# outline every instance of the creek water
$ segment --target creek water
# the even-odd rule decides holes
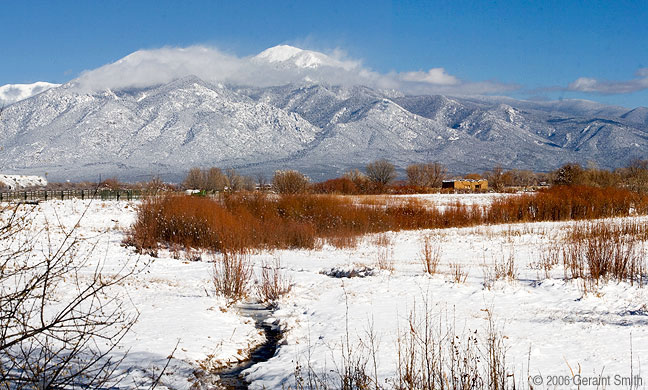
[[[240,313],[245,316],[252,318],[255,322],[255,326],[263,331],[266,337],[266,341],[251,352],[250,358],[231,367],[225,368],[215,373],[220,377],[220,382],[223,387],[229,390],[241,390],[248,389],[249,383],[243,378],[242,371],[243,371],[258,363],[266,361],[273,357],[276,351],[278,343],[281,338],[281,331],[279,326],[264,322],[272,315],[272,309],[262,304],[254,303],[243,303],[236,306]]]

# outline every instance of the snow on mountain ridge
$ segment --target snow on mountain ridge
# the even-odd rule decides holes
[[[43,92],[49,89],[58,87],[61,84],[57,84],[45,82],[37,82],[29,84],[7,84],[0,87],[0,105],[8,105],[26,99]]]
[[[287,45],[279,45],[265,50],[252,58],[257,62],[264,61],[273,64],[281,64],[285,65],[290,64],[302,69],[314,69],[325,66],[350,70],[359,66],[359,62],[338,59],[317,51],[306,50]]]
[[[238,87],[192,76],[186,76],[161,85],[150,87],[83,92],[68,84],[7,107],[0,119],[0,165],[6,173],[30,174],[47,172],[52,180],[81,179],[116,176],[123,180],[142,180],[158,174],[169,180],[181,180],[190,167],[234,167],[244,173],[271,175],[274,169],[298,168],[315,180],[336,176],[351,168],[360,168],[376,158],[388,158],[401,169],[414,162],[440,161],[457,173],[482,171],[498,164],[507,169],[552,170],[566,162],[596,161],[603,168],[619,167],[633,157],[648,158],[648,126],[639,122],[640,118],[623,118],[613,109],[556,104],[549,107],[514,100],[461,98],[435,95],[395,97],[365,86],[344,87],[322,83],[302,83],[268,87]]]

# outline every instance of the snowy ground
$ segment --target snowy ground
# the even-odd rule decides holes
[[[634,374],[640,373],[644,384],[648,384],[648,371],[641,372],[639,366],[648,361],[648,289],[621,283],[608,283],[585,295],[578,283],[564,281],[562,266],[557,266],[548,278],[534,266],[543,247],[557,241],[569,223],[536,223],[391,233],[364,237],[357,249],[336,249],[326,245],[316,251],[296,250],[258,253],[252,256],[257,273],[260,262],[278,256],[286,273],[294,283],[292,292],[281,301],[275,315],[286,334],[274,358],[254,366],[246,372],[253,388],[279,388],[290,385],[296,361],[319,370],[330,370],[341,363],[340,346],[347,334],[354,346],[359,339],[366,341],[371,328],[378,341],[376,356],[379,377],[384,380],[395,376],[398,334],[406,325],[408,316],[415,308],[420,314],[424,301],[434,317],[453,322],[458,332],[483,331],[487,325],[487,313],[492,312],[508,346],[507,358],[519,378],[529,375],[567,375],[580,369],[581,375],[630,375],[632,357]],[[169,388],[188,388],[192,370],[202,362],[222,363],[243,358],[250,346],[261,342],[262,338],[249,319],[241,316],[212,293],[210,263],[175,259],[165,251],[156,258],[142,256],[136,259],[132,249],[121,246],[125,230],[135,219],[134,204],[124,202],[93,202],[77,231],[90,242],[100,242],[96,250],[109,265],[116,267],[126,260],[150,263],[145,272],[135,275],[126,287],[132,306],[140,312],[139,321],[124,341],[124,349],[131,349],[126,364],[141,367],[161,366],[179,339],[176,358],[165,381]],[[87,201],[49,201],[38,205],[38,216],[53,221],[57,215],[65,226],[74,226]],[[420,256],[422,239],[431,234],[442,248],[439,274],[432,276],[424,274]],[[488,283],[486,270],[493,262],[514,258],[517,271],[516,280]],[[487,204],[494,196],[488,195],[424,195],[424,199],[438,205],[452,204],[458,199],[466,203]],[[325,273],[332,268],[346,270],[363,267],[375,268],[373,276],[335,279]],[[450,269],[450,264],[458,264],[469,273],[464,283],[454,282]],[[378,262],[391,264],[392,270],[378,269]]]
[[[31,187],[37,186],[38,187],[47,185],[47,179],[41,176],[12,175],[6,174],[0,174],[0,183],[2,183],[11,190],[14,190],[22,188]]]

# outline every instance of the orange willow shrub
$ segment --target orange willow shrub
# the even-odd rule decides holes
[[[160,243],[188,248],[205,248],[217,251],[240,251],[253,248],[314,248],[319,238],[336,242],[355,242],[354,238],[363,234],[416,229],[462,227],[486,223],[503,223],[550,220],[585,219],[628,215],[634,210],[640,213],[648,213],[648,198],[620,189],[603,189],[588,187],[556,187],[539,193],[507,197],[495,200],[489,207],[467,206],[458,202],[442,210],[429,207],[415,199],[393,204],[357,203],[349,197],[306,194],[275,196],[259,192],[227,194],[222,200],[182,195],[169,195],[147,198],[139,207],[137,219],[126,240],[141,250],[154,251]]]
[[[578,220],[623,216],[627,216],[633,213],[644,214],[648,213],[648,198],[624,189],[614,188],[602,188],[583,186],[557,186],[531,194],[527,194],[496,199],[485,211],[484,222],[489,223],[503,223],[545,221]]]

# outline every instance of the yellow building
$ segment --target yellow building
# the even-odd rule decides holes
[[[442,188],[452,189],[456,190],[479,191],[488,190],[488,181],[484,179],[477,180],[471,179],[458,179],[456,180],[445,180],[442,184]]]

